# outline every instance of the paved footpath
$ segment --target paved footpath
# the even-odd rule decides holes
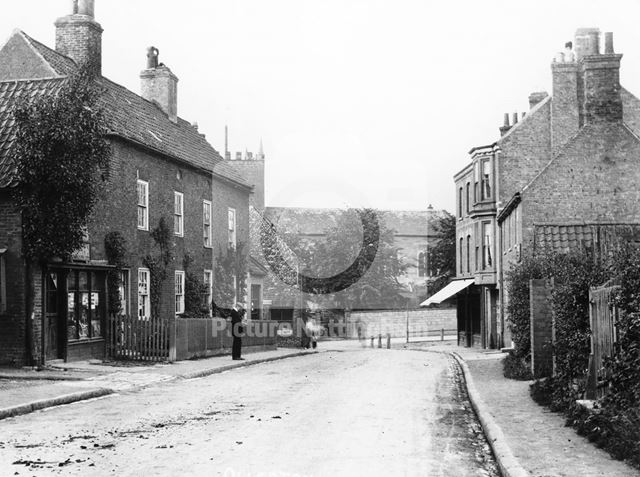
[[[561,414],[552,412],[534,402],[529,393],[530,381],[517,381],[504,378],[502,371],[502,361],[504,354],[494,351],[477,351],[451,346],[435,346],[430,349],[448,352],[454,351],[466,361],[476,389],[485,405],[484,409],[501,431],[508,446],[517,463],[532,477],[635,477],[640,476],[640,471],[610,457],[608,453],[598,448],[583,437],[578,435],[573,428],[565,426],[565,419]]]
[[[152,385],[179,379],[191,379],[250,365],[293,357],[315,352],[284,348],[276,350],[244,354],[245,361],[232,361],[230,356],[139,366],[110,366],[92,362],[62,363],[44,371],[33,371],[22,369],[0,368],[0,419],[29,413],[41,409],[99,397],[117,392],[144,388]]]

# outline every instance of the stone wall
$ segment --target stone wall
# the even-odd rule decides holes
[[[445,334],[454,335],[457,331],[456,308],[435,308],[431,309],[380,311],[362,311],[348,313],[346,317],[346,332],[348,338],[358,338],[358,325],[360,325],[364,337],[392,334],[391,337],[398,338],[407,336],[407,328],[411,337],[440,336],[441,330],[445,329]]]

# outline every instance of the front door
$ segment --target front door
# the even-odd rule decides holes
[[[45,334],[46,356],[46,360],[60,359],[64,357],[64,345],[66,337],[65,331],[66,315],[66,309],[64,300],[67,296],[64,290],[66,278],[62,272],[54,271],[47,271],[45,279],[46,283],[45,290],[46,295],[45,312],[45,322],[46,336]]]

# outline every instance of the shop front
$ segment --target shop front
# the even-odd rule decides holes
[[[67,264],[63,265],[52,265],[47,268],[44,275],[44,342],[45,356],[47,360],[61,359],[65,361],[88,359],[104,359],[106,350],[107,286],[107,272],[109,268],[105,266]]]

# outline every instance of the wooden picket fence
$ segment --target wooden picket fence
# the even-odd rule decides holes
[[[111,359],[150,361],[167,361],[169,357],[169,332],[168,319],[142,319],[125,315],[109,315],[108,320],[108,354]]]
[[[619,312],[611,303],[613,293],[621,287],[612,281],[601,287],[591,288],[589,292],[590,304],[589,314],[591,331],[591,352],[589,358],[589,365],[586,396],[589,399],[598,399],[605,394],[608,383],[608,377],[604,365],[607,358],[613,356],[615,344],[617,340],[617,332],[616,325]]]

